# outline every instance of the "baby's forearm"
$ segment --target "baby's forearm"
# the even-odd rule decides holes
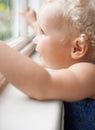
[[[34,98],[40,97],[40,95],[45,94],[47,90],[46,84],[48,84],[50,79],[50,77],[48,73],[44,68],[39,65],[35,63],[29,58],[26,56],[21,54],[15,49],[11,48],[7,45],[5,45],[5,43],[0,42],[0,72],[6,77],[8,81],[15,85],[15,86],[21,90],[26,94]]]

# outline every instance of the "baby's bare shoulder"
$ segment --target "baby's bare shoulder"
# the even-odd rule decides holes
[[[89,81],[94,81],[95,83],[95,64],[83,62],[75,64],[70,67],[69,66],[69,70],[71,70],[74,74],[80,78],[82,78]]]
[[[83,62],[80,63],[77,63],[69,67],[70,70],[75,71],[80,71],[81,72],[82,71],[93,72],[93,70],[95,74],[95,64],[91,63]]]

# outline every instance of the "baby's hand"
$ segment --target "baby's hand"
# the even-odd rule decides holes
[[[32,8],[30,8],[26,11],[20,10],[19,13],[25,17],[27,21],[28,24],[32,26],[33,26],[34,23],[37,22],[37,18],[36,13]]]
[[[37,22],[37,16],[35,11],[31,8],[30,8],[26,11],[24,11],[20,10],[19,13],[25,17],[27,21],[28,25],[30,25],[33,29],[35,33],[35,34],[39,34],[41,31]]]

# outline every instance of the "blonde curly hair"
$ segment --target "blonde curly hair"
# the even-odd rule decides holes
[[[73,31],[72,31],[73,29],[75,33],[79,35],[83,34],[86,35],[86,36],[88,40],[89,44],[88,55],[87,53],[88,60],[95,61],[95,0],[56,0],[54,1],[59,1],[61,3],[63,14],[64,20],[65,18],[66,26],[68,26],[69,30],[71,33],[71,35],[73,35]]]
[[[74,35],[73,32],[75,33],[75,36],[78,36],[82,34],[86,35],[87,38],[89,43],[89,49],[90,47],[89,51],[91,56],[94,55],[94,57],[92,59],[94,58],[95,61],[95,0],[48,0],[49,3],[53,2],[57,2],[57,6],[59,2],[60,4],[60,6],[59,6],[62,11],[63,16],[64,20],[63,21],[65,25],[66,27],[67,25],[70,34],[70,38],[72,39],[74,38],[73,35]]]

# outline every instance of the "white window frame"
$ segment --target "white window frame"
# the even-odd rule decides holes
[[[13,7],[14,11],[14,18],[12,19],[14,19],[13,23],[14,21],[14,25],[13,27],[15,31],[13,33],[13,37],[16,37],[6,41],[7,44],[12,47],[15,48],[23,53],[29,56],[33,53],[35,49],[35,45],[32,42],[33,36],[34,38],[34,34],[32,31],[30,36],[29,34],[28,36],[28,26],[26,22],[25,18],[18,13],[20,9],[21,10],[26,10],[28,7],[30,3],[29,0],[14,0],[13,6],[15,7]],[[32,3],[35,10],[38,11],[40,6],[41,5],[43,0],[34,0],[34,1],[32,0]],[[37,5],[36,3],[38,2],[38,6],[35,5]]]

